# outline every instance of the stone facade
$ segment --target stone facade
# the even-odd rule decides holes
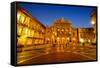
[[[44,40],[45,32],[46,27],[42,24],[34,17],[30,14],[28,13],[30,12],[28,12],[24,9],[19,6],[17,6],[17,43],[18,51],[32,50],[33,47],[37,45],[43,45],[44,43],[45,38]]]

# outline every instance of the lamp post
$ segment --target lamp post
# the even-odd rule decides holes
[[[81,42],[83,46],[84,44],[84,39],[80,38],[80,42]]]

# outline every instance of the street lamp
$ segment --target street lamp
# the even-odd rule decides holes
[[[84,46],[84,39],[80,38],[81,45],[82,43]]]
[[[91,23],[93,25],[96,23],[92,20]]]
[[[84,41],[84,39],[80,38],[80,42],[83,43]]]

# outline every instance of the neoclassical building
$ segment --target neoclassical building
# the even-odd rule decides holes
[[[88,39],[88,40],[90,39],[91,41],[91,37],[93,40],[94,36],[93,32],[97,28],[95,28],[96,26],[96,24],[94,24],[94,29],[92,28],[76,28],[71,25],[74,23],[70,22],[72,21],[66,20],[63,18],[57,19],[57,20],[53,22],[51,26],[45,26],[40,22],[33,16],[27,11],[18,5],[17,8],[17,40],[18,50],[19,52],[22,47],[22,50],[26,50],[27,52],[28,48],[30,51],[32,47],[33,49],[35,45],[36,46],[42,45],[40,46],[41,48],[44,44],[45,47],[45,44],[62,44],[66,45],[70,43],[74,44],[79,43],[81,39],[85,40]],[[93,21],[96,23],[95,12],[94,12],[92,16]]]
[[[45,40],[44,38],[45,34],[45,31],[46,27],[42,24],[40,23],[42,22],[40,22],[28,12],[20,6],[18,4],[17,6],[17,50],[18,52],[25,51],[33,50],[34,46],[39,45],[43,45]]]
[[[88,43],[92,43],[95,37],[94,30],[94,28],[90,27],[92,28],[78,28],[79,37],[79,41],[82,42]]]
[[[97,30],[97,11],[98,10],[94,9],[91,14],[91,24],[93,25],[95,37],[94,41],[96,44],[96,38],[97,32],[96,34]]]
[[[96,26],[97,22],[97,13],[96,9],[94,9],[91,14],[91,24],[93,25],[94,29],[94,33],[96,33],[96,28],[97,24]]]
[[[64,19],[65,18],[60,18],[62,19],[59,19],[53,22],[53,24],[51,26],[47,27],[46,32],[46,33],[45,37],[46,35],[45,42],[45,43],[49,44],[47,43],[58,44],[67,44],[71,42],[75,42],[74,43],[78,42],[77,28],[74,28],[70,25],[73,23],[69,21]]]

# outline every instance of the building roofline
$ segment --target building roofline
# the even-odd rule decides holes
[[[31,12],[29,12],[23,8],[17,3],[17,9],[19,9],[24,13],[36,21],[42,26],[45,28],[47,27],[45,26],[33,16],[29,13]]]

